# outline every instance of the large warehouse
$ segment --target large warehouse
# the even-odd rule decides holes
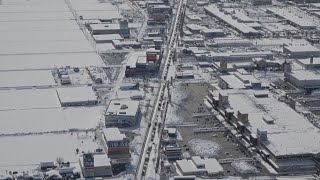
[[[59,88],[57,89],[57,93],[59,97],[60,102],[62,107],[69,106],[77,106],[96,105],[98,102],[97,97],[94,92],[92,88],[93,87],[71,87],[69,88]]]
[[[289,73],[284,73],[286,80],[295,86],[299,88],[309,89],[320,88],[320,73],[319,71],[311,70],[296,70],[298,71],[293,71]]]
[[[231,15],[225,14],[223,10],[213,5],[211,5],[204,8],[205,12],[209,14],[211,16],[213,16],[217,18],[236,30],[240,33],[247,37],[257,37],[261,36],[260,32],[245,24],[246,23],[238,22],[238,20],[233,18]]]
[[[291,58],[308,58],[312,56],[316,57],[319,56],[320,56],[320,49],[317,48],[311,45],[306,45],[302,46],[284,46],[283,49],[283,53],[287,55]]]
[[[257,148],[257,152],[278,172],[282,174],[297,173],[315,173],[317,169],[316,167],[318,162],[320,150],[320,131],[304,117],[284,103],[279,101],[266,91],[262,90],[217,90],[209,92],[209,98],[215,108],[224,114],[226,120],[236,128],[239,133],[241,133],[243,139]]]

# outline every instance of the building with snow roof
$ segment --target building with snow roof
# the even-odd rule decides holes
[[[317,165],[319,159],[320,149],[319,129],[309,122],[307,118],[298,113],[286,104],[275,99],[268,91],[262,90],[238,90],[232,89],[230,90],[222,90],[210,91],[208,97],[213,106],[223,114],[227,122],[233,125],[242,136],[246,142],[257,148],[257,151],[265,161],[269,163],[277,172],[285,174],[294,173],[315,173],[317,170]]]
[[[107,110],[105,114],[105,125],[108,127],[123,127],[134,126],[136,123],[139,117],[140,111],[140,106],[138,101],[128,100],[112,100],[109,104]]]
[[[86,153],[82,155],[79,160],[83,175],[85,178],[104,177],[110,177],[113,175],[111,161],[107,154],[100,154]]]
[[[59,88],[56,90],[61,104],[61,106],[65,107],[68,106],[79,106],[96,105],[98,102],[97,97],[92,88],[92,87],[87,86],[89,87],[75,87],[63,88]]]
[[[107,152],[108,156],[111,158],[113,163],[126,163],[130,157],[129,146],[129,140],[126,136],[125,134],[121,133],[119,129],[117,128],[104,128],[103,130],[103,134],[104,140],[106,144]]]
[[[185,159],[179,160],[176,161],[178,169],[184,176],[189,175],[203,175],[214,176],[221,175],[223,172],[223,168],[215,158],[205,158],[203,159],[198,156],[194,157],[193,157],[189,160]]]

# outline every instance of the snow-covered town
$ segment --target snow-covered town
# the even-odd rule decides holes
[[[249,180],[320,180],[320,0],[314,0],[82,0],[0,0],[0,180],[124,179],[129,180],[198,180],[202,179]]]

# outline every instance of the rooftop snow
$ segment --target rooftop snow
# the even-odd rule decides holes
[[[83,86],[85,87],[77,87],[59,88],[57,89],[57,93],[59,97],[61,104],[78,102],[93,101],[97,101],[97,97],[94,92],[92,88],[93,87],[87,87]]]
[[[118,10],[102,11],[92,11],[89,10],[85,11],[78,11],[77,13],[78,15],[83,17],[84,20],[89,19],[109,19],[119,19],[123,18],[123,17]]]
[[[235,18],[234,20],[231,15],[227,15],[223,12],[220,11],[219,8],[213,5],[211,5],[206,7],[205,6],[205,10],[209,12],[213,15],[221,19],[234,28],[241,32],[246,34],[249,33],[259,33],[258,31],[250,27],[243,23],[238,22]]]
[[[108,166],[112,167],[111,166],[110,160],[107,154],[94,154],[94,167]]]
[[[105,137],[108,142],[111,141],[109,142],[114,141],[122,141],[126,139],[126,138],[125,134],[122,134],[119,129],[120,128],[104,128],[103,131]]]
[[[112,100],[109,105],[107,110],[105,114],[108,115],[115,115],[122,116],[120,115],[129,116],[135,116],[138,110],[139,104],[139,102],[138,101],[128,100]]]
[[[320,73],[319,71],[303,70],[296,70],[291,72],[292,76],[294,76],[297,80],[301,81],[306,80],[310,80],[319,81]]]
[[[224,75],[219,77],[221,78],[221,79],[228,84],[229,87],[233,89],[245,89],[246,87],[243,82],[236,77],[237,76],[231,75]]]
[[[270,95],[268,98],[258,98],[254,97],[254,93],[258,91],[248,90],[227,90],[219,91],[214,91],[218,97],[218,92],[223,92],[227,94],[230,107],[232,107],[234,112],[238,112],[238,111],[249,114],[249,122],[244,124],[248,128],[252,134],[256,134],[257,129],[264,130],[268,132],[268,141],[262,143],[276,156],[316,153],[319,153],[320,145],[319,134],[320,136],[320,131],[305,118],[292,109],[284,103],[280,102]],[[274,124],[267,124],[263,119],[264,115],[275,119]]]
[[[113,40],[122,40],[123,38],[118,34],[105,34],[101,35],[93,35],[93,38],[97,41]]]
[[[317,26],[314,23],[305,18],[304,18],[296,13],[296,11],[293,7],[293,9],[282,8],[274,7],[272,8],[268,8],[268,12],[269,11],[291,22],[295,24],[301,28],[314,28]]]
[[[310,62],[310,58],[301,59],[297,59],[295,60],[302,64],[305,65],[316,65],[320,65],[320,58],[318,57],[313,57],[313,60],[312,64]]]
[[[315,46],[309,45],[298,45],[294,46],[287,46],[283,47],[285,48],[291,52],[320,52],[320,49],[316,48]]]

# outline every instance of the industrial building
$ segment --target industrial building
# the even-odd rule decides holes
[[[132,48],[136,49],[141,48],[141,43],[136,41],[131,40],[125,41],[116,40],[112,40],[112,45],[117,49],[128,48]]]
[[[267,11],[268,12],[272,13],[281,18],[286,20],[293,25],[301,29],[307,29],[305,30],[315,29],[316,27],[316,25],[312,22],[307,19],[297,15],[294,10],[291,10],[287,8],[283,8],[273,7],[272,8],[268,8]]]
[[[217,18],[236,30],[240,33],[249,38],[252,37],[257,37],[261,36],[260,32],[245,24],[246,23],[239,22],[227,12],[220,8],[214,5],[210,5],[204,8],[205,12],[209,14],[211,16],[215,16],[213,17]]]
[[[235,127],[241,135],[242,139],[251,145],[256,147],[257,151],[265,161],[269,163],[278,173],[283,174],[315,173],[319,157],[320,145],[318,128],[309,122],[305,117],[298,113],[286,104],[275,99],[268,91],[262,90],[234,90],[218,90],[209,92],[208,98],[214,107],[223,114],[227,122]]]
[[[178,170],[180,171],[182,175],[186,176],[189,175],[203,175],[214,176],[223,175],[223,169],[222,167],[216,159],[212,158],[206,158],[202,159],[201,157],[197,156],[192,156],[191,159],[187,159],[177,160],[176,162]]]
[[[119,34],[124,38],[129,38],[130,36],[130,32],[128,22],[127,20],[120,20],[119,23],[99,24],[89,24],[88,28],[91,34],[93,35],[110,34]]]
[[[119,34],[103,34],[101,35],[93,35],[93,39],[94,39],[96,43],[112,43],[113,40],[117,40],[121,41],[123,40],[123,36],[122,38]]]
[[[234,61],[238,62],[245,61],[252,61],[254,57],[255,58],[258,58],[273,59],[273,53],[269,51],[263,51],[259,52],[231,52],[221,53],[211,52],[207,57],[208,60],[211,61],[230,62]]]
[[[260,5],[272,5],[272,0],[251,0],[251,4],[255,6]]]
[[[108,157],[109,156],[112,160],[112,163],[115,164],[123,163],[127,163],[130,157],[129,146],[129,141],[125,134],[122,134],[118,128],[104,128],[103,131],[103,136],[106,144]]]
[[[242,61],[238,62],[234,61],[232,62],[213,62],[213,67],[215,68],[220,72],[224,72],[222,73],[229,72],[233,72],[238,70],[239,69],[251,70],[254,69],[254,65],[252,61]]]
[[[292,0],[294,3],[299,4],[313,3],[319,3],[319,1],[317,0]]]
[[[293,71],[284,73],[286,81],[290,82],[293,85],[299,88],[308,89],[313,89],[320,88],[320,71],[314,70],[295,70]]]
[[[109,104],[107,110],[105,114],[105,125],[108,127],[112,126],[115,127],[123,127],[134,126],[138,120],[140,112],[140,106],[138,101],[126,100],[111,100]]]
[[[208,38],[212,38],[221,37],[225,36],[225,32],[221,29],[216,29],[210,28],[212,29],[205,29],[201,30],[201,34],[206,37]]]
[[[200,21],[203,19],[197,15],[193,14],[187,14],[186,17],[189,21]]]
[[[296,45],[297,46],[284,46],[283,49],[283,53],[287,55],[288,57],[293,58],[308,58],[313,56],[315,57],[319,57],[320,55],[320,49],[317,48],[311,45],[304,45],[300,46]]]
[[[201,37],[192,37],[184,36],[182,40],[184,44],[196,47],[204,47],[205,39]]]
[[[71,106],[82,106],[95,105],[99,102],[98,101],[97,97],[92,88],[93,87],[70,87],[66,88],[59,88],[56,90],[62,107]]]
[[[213,42],[213,45],[211,46],[220,47],[249,47],[253,45],[250,41],[246,39],[236,38],[215,38]]]
[[[82,173],[85,178],[104,177],[110,177],[113,175],[112,170],[111,161],[108,156],[107,154],[98,154],[90,153],[86,153],[82,155],[79,160],[82,171]]]
[[[242,74],[238,72],[235,72],[229,75],[223,75],[219,77],[219,87],[222,89],[251,89],[249,88],[256,89],[260,89],[261,87],[261,82],[254,77],[253,75],[249,74]]]
[[[309,57],[311,58],[297,59],[296,58],[295,62],[302,66],[306,69],[316,69],[320,68],[320,57]]]
[[[186,27],[186,29],[193,33],[198,34],[200,34],[201,31],[209,29],[207,27],[196,24],[187,24]]]

